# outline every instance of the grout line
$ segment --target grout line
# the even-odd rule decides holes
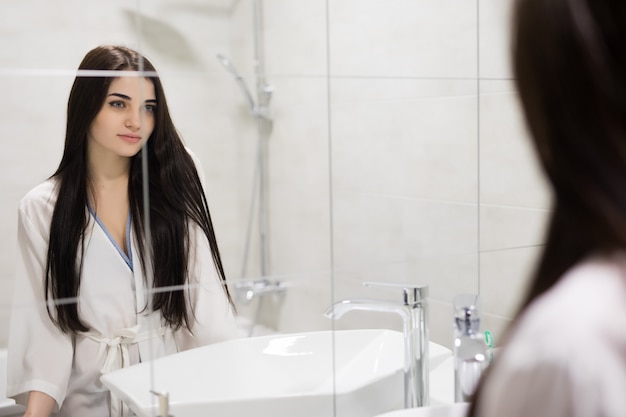
[[[477,104],[477,157],[477,213],[477,275],[477,294],[481,294],[481,264],[480,260],[481,234],[481,197],[480,154],[480,138],[481,134],[480,125],[480,103],[481,99],[480,88],[481,83],[480,76],[480,0],[476,0],[476,58],[476,82],[477,92],[476,96]]]
[[[522,249],[539,248],[545,246],[544,242],[538,244],[526,245],[510,247],[500,248],[495,249],[479,250],[479,254],[484,254],[498,252],[517,250]]]
[[[335,300],[334,247],[333,186],[332,142],[332,132],[331,119],[332,115],[331,108],[332,99],[331,101],[330,52],[330,23],[329,4],[330,0],[326,0],[325,4],[326,30],[326,82],[327,104],[328,163],[329,211],[329,231],[330,237],[329,241],[330,275],[329,279],[330,285],[330,305],[334,304]],[[335,335],[336,325],[335,320],[331,320],[331,342],[333,351],[331,364],[333,379],[332,377],[333,392],[336,392],[337,387],[336,378]],[[333,395],[333,416],[337,416],[337,400],[336,395]]]

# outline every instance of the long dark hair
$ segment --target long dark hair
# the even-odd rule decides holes
[[[201,228],[208,240],[215,265],[227,297],[232,304],[205,195],[195,166],[171,120],[162,85],[151,62],[133,50],[122,46],[99,46],[87,53],[78,70],[147,71],[146,78],[153,82],[157,102],[154,129],[143,151],[131,158],[128,191],[131,218],[139,248],[139,257],[145,272],[147,266],[152,268],[155,288],[183,285],[187,283],[187,269],[190,245],[188,230],[189,222],[194,222]],[[79,76],[75,78],[69,97],[67,111],[67,124],[63,156],[53,178],[57,179],[58,195],[51,222],[45,281],[46,300],[62,300],[77,297],[80,287],[85,234],[89,221],[88,207],[89,181],[87,166],[87,132],[105,100],[108,89],[114,77],[101,74]],[[167,324],[175,328],[190,327],[194,311],[189,311],[186,291],[155,291],[151,308],[161,313]],[[48,306],[50,318],[62,331],[70,333],[88,330],[79,315],[77,302],[61,302],[56,304],[54,315]],[[145,265],[146,253],[143,204],[142,181],[142,159],[147,149],[148,164],[150,221],[152,248],[152,266]]]
[[[514,72],[521,102],[537,155],[552,190],[554,202],[543,251],[517,318],[538,297],[554,286],[567,270],[591,254],[607,254],[626,247],[626,25],[626,2],[595,0],[518,0],[514,10],[513,35],[513,54]],[[479,386],[470,415],[476,415],[481,390]]]

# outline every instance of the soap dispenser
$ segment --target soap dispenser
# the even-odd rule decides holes
[[[479,296],[474,294],[461,294],[454,298],[454,356],[455,402],[466,402],[470,401],[480,379],[489,362],[489,353],[483,332],[480,329]]]
[[[159,404],[159,413],[157,417],[173,417],[169,412],[169,393],[165,392],[160,392],[152,390],[150,392],[156,396],[157,398],[158,396]]]

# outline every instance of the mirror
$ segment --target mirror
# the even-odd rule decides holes
[[[197,154],[204,168],[208,200],[230,286],[238,305],[242,336],[357,328],[401,328],[397,318],[361,312],[332,322],[321,315],[335,300],[360,297],[398,299],[395,291],[363,287],[363,281],[420,282],[430,286],[430,339],[451,347],[452,298],[460,292],[481,293],[485,326],[499,336],[512,317],[542,240],[542,230],[549,211],[549,198],[527,143],[508,62],[508,14],[513,0],[391,0],[170,0],[126,2],[66,1],[14,0],[5,4],[0,24],[3,42],[0,55],[0,87],[4,97],[0,119],[2,198],[0,222],[0,347],[6,346],[15,260],[16,207],[23,194],[54,172],[62,153],[67,98],[76,68],[86,51],[100,43],[119,43],[138,48],[150,58],[161,75],[173,119],[187,145]]]

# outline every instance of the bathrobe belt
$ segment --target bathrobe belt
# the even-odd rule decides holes
[[[134,344],[156,338],[164,337],[166,331],[166,327],[139,332],[139,325],[128,328],[120,329],[112,333],[109,338],[93,332],[80,333],[85,337],[99,343],[98,358],[106,351],[106,357],[100,373],[105,374],[126,367],[130,365],[130,355],[128,347]],[[128,407],[124,404],[111,392],[111,399],[110,403],[111,417],[125,417],[131,415]]]

